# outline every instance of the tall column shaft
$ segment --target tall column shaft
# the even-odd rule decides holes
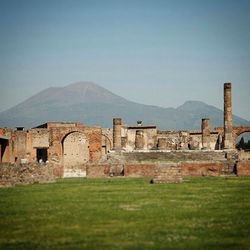
[[[224,148],[227,149],[232,149],[234,144],[233,141],[232,128],[233,130],[232,117],[232,98],[231,83],[225,83],[224,86]]]
[[[202,148],[204,149],[208,149],[212,148],[210,146],[210,120],[207,118],[203,118],[202,121],[201,129],[202,131]]]
[[[121,150],[121,126],[122,122],[121,118],[114,118],[113,121],[113,149],[116,150]]]
[[[0,163],[2,163],[2,152],[1,143],[0,146]]]

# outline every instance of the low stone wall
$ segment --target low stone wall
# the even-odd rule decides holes
[[[124,167],[124,175],[128,177],[154,177],[156,172],[158,171],[165,166],[169,169],[169,166],[176,167],[177,165],[181,172],[182,177],[183,176],[219,176],[222,174],[226,164],[228,164],[225,162],[180,162],[179,164],[175,163],[159,163],[145,164],[147,163],[142,164],[138,163],[139,164],[125,164]],[[169,173],[170,177],[171,175],[171,170]],[[167,169],[166,171],[166,175],[168,173]]]
[[[239,153],[239,158],[238,156],[239,160],[245,161],[248,160],[250,160],[250,151],[248,151],[240,150]]]
[[[123,152],[119,155],[117,155],[118,159],[122,160],[126,163],[135,162],[141,162],[139,163],[148,162],[154,162],[152,163],[161,162],[174,162],[176,163],[186,161],[221,161],[225,160],[228,153],[227,153],[223,151],[212,151],[200,150],[196,151],[191,150],[185,151],[178,150],[176,151],[165,151],[137,152]],[[114,157],[116,157],[115,154]]]
[[[154,177],[156,168],[157,168],[157,164],[125,164],[124,167],[124,175],[128,177]]]
[[[225,163],[221,162],[183,162],[179,165],[181,166],[181,170],[182,176],[217,176],[221,175],[225,165]]]
[[[100,178],[109,176],[110,169],[110,165],[108,164],[88,164],[86,170],[86,174],[87,178]]]
[[[87,167],[87,178],[97,178],[108,177],[119,176],[123,176],[124,174],[123,165],[119,164],[88,164]]]
[[[182,180],[181,168],[179,164],[173,164],[170,163],[166,164],[158,164],[155,170],[155,175],[151,183],[181,183],[183,179]]]
[[[250,176],[250,161],[241,161],[237,163],[236,167],[236,171],[238,176]]]
[[[53,168],[51,165],[29,164],[19,165],[7,163],[3,163],[1,164],[0,165],[0,187],[31,184],[36,183],[43,183],[52,182],[54,181]]]

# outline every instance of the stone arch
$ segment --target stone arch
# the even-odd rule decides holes
[[[87,138],[82,132],[78,131],[72,131],[64,136],[62,140],[63,165],[64,167],[64,177],[81,177],[86,176],[86,164],[89,160],[89,142]]]
[[[248,132],[249,134],[250,130],[250,127],[248,126],[242,126],[238,127],[233,127],[233,131],[234,145],[236,145],[237,138],[241,135]]]
[[[250,127],[247,127],[244,126],[240,127],[235,127],[233,128],[233,132],[235,136],[236,137],[237,137],[244,133],[249,132],[250,132]]]
[[[106,155],[109,151],[110,150],[112,149],[112,144],[111,140],[106,134],[102,134],[102,156]]]

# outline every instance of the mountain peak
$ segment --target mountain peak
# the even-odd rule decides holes
[[[223,111],[199,101],[188,101],[176,109],[162,108],[155,106],[139,104],[134,102],[129,101],[92,82],[75,82],[63,87],[54,87],[46,89],[31,97],[25,101],[8,110],[0,113],[0,126],[14,127],[20,124],[27,127],[33,127],[51,120],[58,121],[81,121],[87,125],[96,124],[106,127],[112,126],[112,118],[117,116],[122,117],[124,123],[130,124],[140,119],[146,124],[155,124],[162,129],[195,129],[200,128],[201,118],[208,117],[211,119],[211,127],[217,126],[221,126],[223,122]],[[249,122],[234,116],[234,124],[249,124]]]
[[[189,100],[187,101],[183,104],[177,108],[177,110],[189,112],[198,111],[198,110],[203,111],[204,111],[211,107],[212,108],[216,108],[201,101]]]
[[[92,88],[95,89],[102,88],[102,87],[93,82],[89,81],[78,81],[80,82],[75,82],[65,86],[65,87],[62,88],[66,89],[75,90]]]
[[[85,82],[81,81],[79,82],[72,83],[62,88],[61,94],[62,94],[65,99],[69,98],[69,99],[73,97],[76,102],[77,100],[77,103],[90,103],[94,102],[103,103],[114,103],[124,101],[128,101],[117,95],[116,95],[103,87],[93,82]]]

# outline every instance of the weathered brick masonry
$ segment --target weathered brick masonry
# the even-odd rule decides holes
[[[0,166],[0,187],[31,184],[36,183],[45,183],[52,182],[56,179],[55,178],[53,174],[53,166],[51,165],[29,164],[21,165],[21,166],[14,164],[5,163],[1,163]]]
[[[237,175],[240,176],[250,176],[250,161],[240,161],[242,162],[238,162],[237,165]]]

